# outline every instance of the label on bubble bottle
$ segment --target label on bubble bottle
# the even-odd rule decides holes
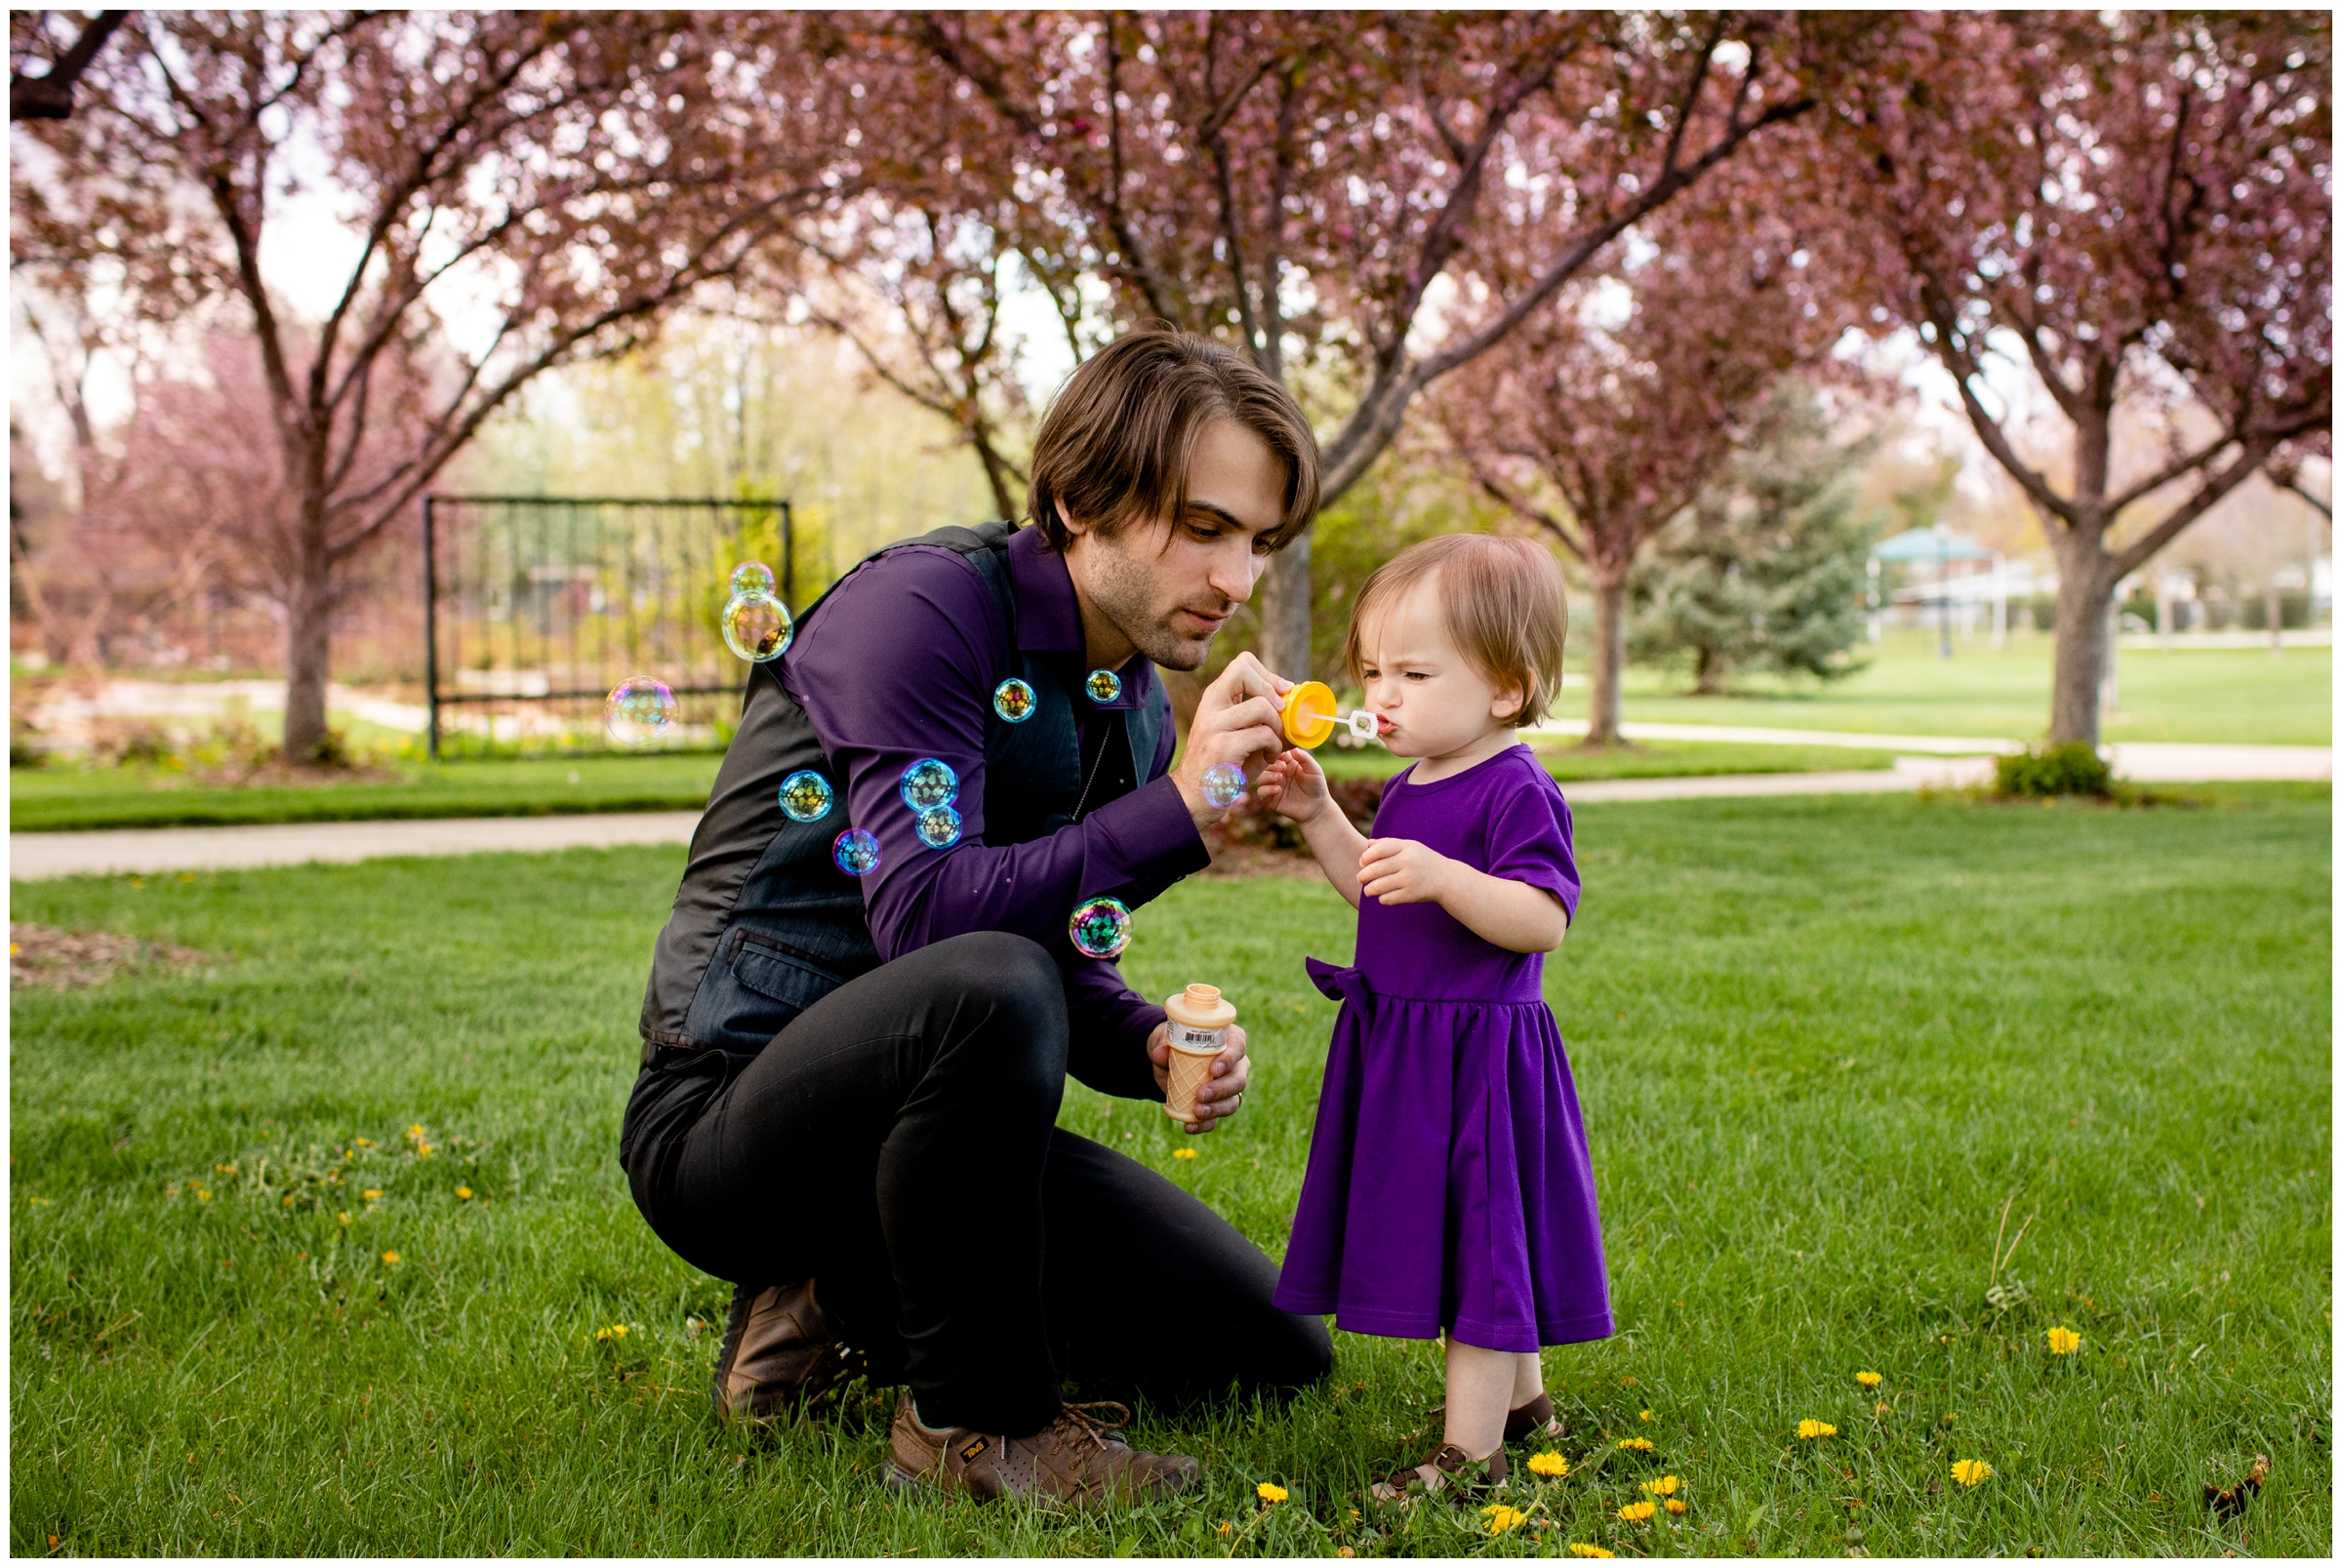
[[[1199,1028],[1170,1021],[1168,1038],[1171,1044],[1177,1048],[1192,1052],[1219,1052],[1226,1047],[1229,1033],[1227,1026],[1211,1029]]]

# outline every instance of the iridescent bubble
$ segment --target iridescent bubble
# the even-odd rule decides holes
[[[802,768],[787,776],[780,784],[778,795],[780,807],[791,821],[802,824],[814,823],[827,816],[833,805],[834,793],[830,784],[820,772]]]
[[[1092,670],[1085,679],[1085,690],[1093,703],[1103,704],[1114,702],[1121,694],[1122,684],[1118,676],[1111,670],[1102,668]]]
[[[1130,908],[1112,897],[1099,897],[1084,902],[1073,911],[1069,924],[1069,934],[1075,947],[1086,955],[1098,958],[1113,958],[1126,946],[1130,939],[1132,919]]]
[[[786,652],[793,636],[793,623],[787,608],[769,593],[758,589],[737,593],[724,605],[720,624],[724,643],[741,659],[753,663],[769,662]]]
[[[1202,792],[1208,803],[1217,808],[1225,808],[1233,805],[1246,788],[1246,781],[1242,771],[1232,764],[1223,763],[1206,769],[1201,780]]]
[[[1019,678],[1010,678],[1000,683],[993,693],[993,706],[996,713],[1003,721],[1013,724],[1025,722],[1037,710],[1037,698],[1030,684]]]
[[[901,797],[913,812],[923,812],[937,806],[947,806],[954,803],[959,785],[958,776],[949,765],[938,758],[923,758],[905,769],[900,787]]]
[[[661,742],[672,729],[678,714],[678,704],[671,691],[665,683],[650,677],[636,676],[624,681],[608,695],[605,719],[607,733],[616,744],[630,747],[645,747]]]
[[[962,819],[951,805],[937,805],[919,813],[916,820],[916,833],[922,843],[933,849],[946,849],[956,843],[961,835]]]
[[[880,863],[880,846],[875,836],[863,828],[847,828],[833,839],[832,858],[839,869],[850,876],[865,876],[876,870]]]
[[[748,561],[740,564],[732,572],[729,582],[730,590],[734,595],[754,591],[770,594],[776,585],[773,572],[760,562]]]

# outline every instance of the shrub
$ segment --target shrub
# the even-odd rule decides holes
[[[1305,847],[1299,826],[1249,797],[1242,806],[1231,813],[1222,825],[1222,834],[1228,842],[1297,851]],[[1330,779],[1329,789],[1333,802],[1361,832],[1369,832],[1387,783],[1383,778],[1352,778]]]
[[[2115,787],[2110,766],[2087,742],[2070,742],[1997,758],[1995,794],[2000,797],[2043,798],[2060,795],[2084,795],[2111,799]]]

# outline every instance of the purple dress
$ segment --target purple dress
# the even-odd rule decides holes
[[[1560,1034],[1541,992],[1543,955],[1512,953],[1482,940],[1433,903],[1386,905],[1367,898],[1360,906],[1355,969],[1307,961],[1317,986],[1340,1002],[1300,1205],[1273,1302],[1290,1312],[1336,1313],[1339,1328],[1382,1337],[1433,1338],[1445,1327],[1459,1343],[1508,1352],[1602,1338],[1613,1332],[1595,1189],[1577,1100]],[[1521,744],[1433,784],[1393,780],[1375,820],[1374,837],[1411,839],[1490,874],[1549,889],[1574,917],[1579,894],[1567,803],[1529,748]]]

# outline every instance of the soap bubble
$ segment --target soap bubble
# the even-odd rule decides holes
[[[678,715],[678,705],[670,689],[664,682],[638,675],[623,682],[610,693],[606,703],[606,730],[613,742],[628,747],[643,747],[657,744],[670,732]]]
[[[1116,701],[1121,694],[1122,684],[1118,676],[1111,670],[1102,668],[1092,670],[1085,679],[1085,690],[1093,703],[1103,704]]]
[[[921,842],[931,848],[941,850],[955,844],[961,835],[961,817],[951,805],[937,805],[919,813],[916,820],[916,832]]]
[[[771,594],[775,585],[775,578],[771,570],[760,562],[748,561],[736,566],[729,578],[730,592],[736,595],[753,591]]]
[[[850,876],[864,876],[875,871],[880,864],[880,845],[874,834],[860,828],[847,828],[833,839],[832,858],[839,869]]]
[[[1202,776],[1201,784],[1203,794],[1208,803],[1217,808],[1231,807],[1240,797],[1246,786],[1246,780],[1241,770],[1232,764],[1224,763],[1206,769]]]
[[[1112,897],[1099,897],[1084,902],[1073,911],[1069,924],[1069,934],[1075,947],[1086,955],[1097,958],[1113,958],[1124,948],[1130,939],[1132,919],[1130,908]]]
[[[769,593],[758,589],[737,593],[725,604],[720,623],[723,639],[734,654],[747,662],[761,663],[776,659],[786,652],[793,637],[793,624],[787,609]]]
[[[1030,684],[1019,678],[1009,678],[995,688],[992,703],[995,712],[1003,721],[1013,724],[1025,722],[1037,710],[1037,698]]]
[[[914,812],[923,812],[935,807],[954,804],[960,782],[953,769],[942,760],[930,757],[916,761],[905,770],[899,791],[907,805]]]
[[[820,773],[809,769],[800,769],[787,776],[780,784],[778,795],[780,807],[791,821],[802,824],[814,823],[828,816],[835,796],[830,783]]]

